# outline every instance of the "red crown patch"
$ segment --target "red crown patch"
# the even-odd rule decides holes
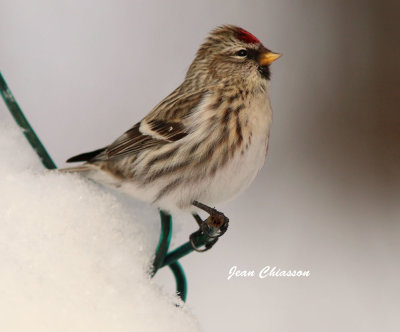
[[[260,41],[253,35],[247,31],[241,28],[240,27],[237,31],[236,36],[238,39],[246,43],[255,44],[260,43]]]

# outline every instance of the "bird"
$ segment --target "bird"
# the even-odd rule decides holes
[[[269,95],[270,65],[282,55],[267,48],[252,34],[243,28],[232,25],[223,25],[211,31],[198,50],[193,61],[187,71],[183,83],[151,110],[146,116],[108,146],[70,158],[66,162],[85,162],[82,165],[63,169],[63,171],[81,173],[95,181],[123,192],[145,202],[149,202],[170,214],[178,211],[191,212],[200,223],[196,216],[199,209],[212,213],[212,206],[231,199],[251,184],[264,163],[267,154],[272,114]]]

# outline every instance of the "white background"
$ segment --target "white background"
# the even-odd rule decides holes
[[[180,83],[200,44],[211,29],[225,23],[240,25],[254,34],[268,47],[285,55],[272,66],[273,77],[271,94],[274,117],[269,154],[266,165],[250,188],[232,202],[219,206],[231,219],[230,229],[210,253],[204,254],[193,253],[181,261],[187,273],[189,289],[188,304],[206,331],[392,331],[400,328],[398,315],[400,288],[398,281],[399,226],[400,145],[399,82],[398,6],[395,2],[351,1],[146,1],[33,1],[3,0],[0,4],[0,68],[24,111],[58,165],[72,155],[105,146],[139,120]],[[227,280],[228,270],[234,265],[247,270],[258,270],[267,264],[284,269],[309,269],[312,277],[301,279],[262,279],[254,278]],[[174,243],[180,245],[196,227],[190,216],[177,222],[180,231]],[[156,279],[172,291],[173,281],[166,269]]]

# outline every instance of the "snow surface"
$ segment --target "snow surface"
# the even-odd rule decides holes
[[[76,175],[64,174],[45,170],[17,127],[1,104],[0,112],[0,331],[196,331],[200,330],[199,324],[186,307],[177,307],[178,298],[163,292],[155,282],[151,280],[147,272],[151,263],[159,234],[157,210],[109,192],[104,188]]]

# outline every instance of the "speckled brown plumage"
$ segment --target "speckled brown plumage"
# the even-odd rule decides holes
[[[202,44],[189,68],[182,84],[156,106],[148,115],[106,148],[72,158],[71,161],[87,161],[84,165],[66,170],[85,171],[88,176],[100,182],[116,187],[134,196],[154,203],[165,210],[191,209],[191,203],[195,200],[210,204],[230,198],[249,184],[263,164],[268,144],[269,130],[271,115],[268,92],[270,73],[269,64],[279,56],[266,49],[257,38],[241,28],[229,25],[216,28]]]

